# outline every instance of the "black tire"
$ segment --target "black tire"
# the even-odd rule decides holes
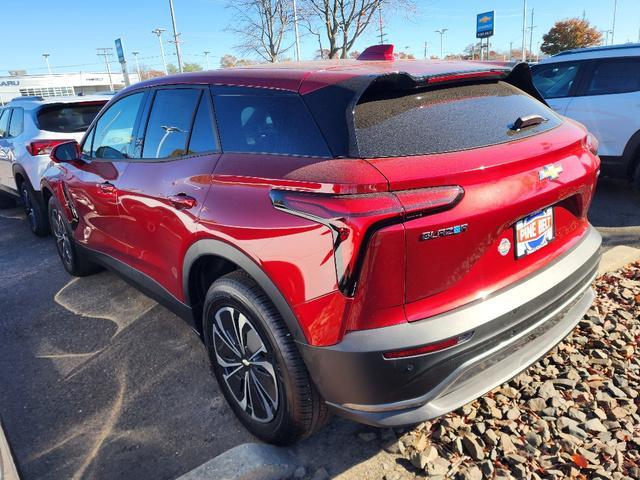
[[[22,202],[24,211],[31,231],[36,235],[42,237],[48,235],[50,231],[48,216],[42,203],[38,198],[35,192],[26,181],[23,181],[20,186],[20,195]]]
[[[631,182],[634,189],[638,192],[640,192],[640,162],[639,162],[635,169],[635,170],[632,175]]]
[[[204,337],[214,373],[224,395],[235,414],[252,434],[266,442],[278,445],[287,445],[309,436],[324,426],[330,417],[327,406],[316,390],[302,359],[282,318],[260,287],[243,271],[235,271],[220,278],[211,285],[206,296],[203,312]],[[239,336],[227,337],[228,343],[222,339],[220,332],[239,331],[226,328],[230,326],[240,325],[242,345],[238,343]],[[238,351],[242,351],[242,360],[228,347],[230,343],[236,346]],[[254,395],[246,396],[245,384]],[[229,363],[225,367],[219,361],[228,362],[237,360],[235,364]],[[228,383],[224,375],[234,371],[239,372],[228,376]],[[262,365],[271,364],[271,372]],[[244,394],[245,406],[239,399]]]
[[[63,265],[69,274],[79,277],[86,276],[100,270],[99,266],[89,260],[86,256],[75,244],[70,226],[66,220],[63,211],[58,202],[55,196],[51,196],[48,203],[48,216],[57,250]]]

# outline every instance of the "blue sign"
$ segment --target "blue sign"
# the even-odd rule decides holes
[[[477,15],[477,25],[476,38],[483,38],[490,37],[494,35],[494,11],[482,13]]]
[[[120,38],[119,38],[115,40],[115,44],[118,58],[120,63],[126,62],[125,61],[124,53],[123,49],[122,42]]]

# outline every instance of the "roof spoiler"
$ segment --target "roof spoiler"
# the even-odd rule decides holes
[[[357,60],[370,61],[379,61],[394,60],[394,44],[381,44],[379,45],[374,45],[366,48],[357,58]]]

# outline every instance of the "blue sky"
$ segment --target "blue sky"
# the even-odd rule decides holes
[[[96,53],[96,47],[113,47],[115,38],[122,37],[131,68],[134,64],[130,51],[140,51],[141,64],[154,68],[161,68],[157,37],[150,32],[157,27],[166,29],[165,42],[171,29],[168,0],[110,0],[106,2],[71,0],[2,0],[0,4],[4,45],[0,53],[0,75],[5,75],[7,70],[22,68],[34,74],[47,72],[41,53],[50,52],[50,62],[55,72],[104,70]],[[449,28],[444,38],[444,53],[456,53],[475,40],[475,14],[490,10],[496,11],[496,32],[492,40],[492,48],[507,50],[511,41],[516,49],[521,44],[522,4],[521,0],[414,0],[418,10],[412,13],[383,11],[388,41],[396,45],[396,50],[405,50],[422,57],[424,42],[428,42],[428,54],[439,54],[439,37],[433,30]],[[227,53],[238,54],[234,47],[238,41],[237,36],[225,30],[232,20],[232,13],[226,6],[227,0],[174,0],[178,29],[182,33],[184,61],[195,61],[204,65],[203,50],[210,50],[210,67],[218,67],[220,56]],[[534,46],[556,20],[584,15],[601,30],[611,29],[614,0],[528,0],[528,8],[535,8]],[[619,43],[638,40],[640,25],[640,2],[636,0],[618,0],[615,40]],[[317,45],[314,37],[302,37],[301,52],[303,58],[312,58]],[[359,50],[376,41],[376,28],[370,28],[355,46]],[[168,60],[175,63],[174,46],[165,43]]]

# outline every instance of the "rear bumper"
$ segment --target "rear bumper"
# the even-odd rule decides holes
[[[303,356],[321,394],[337,413],[363,423],[379,426],[395,426],[411,424],[440,416],[465,404],[513,377],[537,360],[568,335],[591,305],[594,295],[590,285],[596,274],[600,256],[601,236],[591,227],[578,244],[550,266],[523,280],[490,296],[450,312],[420,321],[376,329],[348,333],[340,343],[330,347],[316,347],[301,345]],[[472,337],[467,342],[448,349],[420,356],[390,360],[383,358],[383,352],[415,347],[470,333]]]

